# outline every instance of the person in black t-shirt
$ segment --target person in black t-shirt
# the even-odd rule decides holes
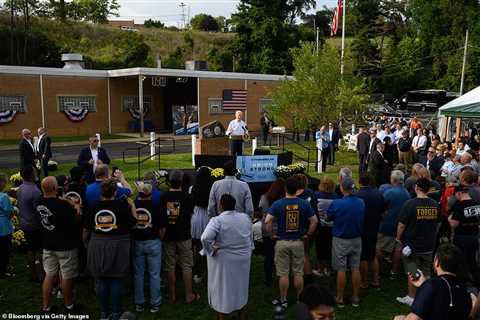
[[[151,198],[152,192],[152,185],[147,183],[141,183],[136,186],[139,192],[135,205],[137,213],[137,221],[134,230],[132,231],[133,247],[133,258],[135,302],[137,312],[142,312],[144,307],[145,300],[144,295],[144,277],[146,266],[149,277],[150,297],[150,313],[158,313],[161,302],[161,289],[160,291],[161,275],[162,246],[161,239],[164,237],[167,220],[165,215],[161,214],[160,208],[154,204]]]
[[[410,313],[406,316],[397,316],[393,320],[453,320],[468,319],[472,308],[472,300],[466,289],[457,279],[457,275],[461,270],[464,259],[462,253],[458,248],[451,244],[443,244],[438,248],[433,265],[437,276],[427,280],[421,272],[419,279],[414,279],[412,275],[409,275],[412,282],[418,289],[415,299],[411,307]]]
[[[465,255],[467,264],[470,272],[476,282],[478,281],[478,266],[476,260],[476,256],[479,245],[478,240],[480,220],[480,203],[472,199],[469,193],[469,188],[464,186],[457,187],[455,196],[457,200],[453,206],[448,220],[451,227],[453,236],[453,243],[461,249]]]
[[[95,278],[97,298],[101,308],[100,319],[119,319],[122,311],[123,279],[128,276],[130,263],[130,230],[136,223],[137,215],[135,205],[130,198],[115,200],[117,189],[117,181],[113,179],[106,179],[101,184],[101,200],[87,214],[84,220],[84,242],[92,234],[88,243],[87,258],[87,267],[91,275]]]
[[[185,299],[188,304],[200,298],[198,294],[194,293],[192,287],[192,278],[193,258],[191,234],[191,219],[193,208],[191,198],[186,192],[182,191],[183,173],[182,171],[175,170],[170,173],[169,180],[170,187],[169,191],[164,194],[161,201],[161,209],[163,214],[167,216],[168,222],[166,232],[164,239],[165,259],[165,267],[164,269],[167,273],[169,289],[169,296],[172,303],[176,300],[176,281],[175,269],[177,262],[182,270],[185,289]]]
[[[415,188],[416,198],[408,200],[403,206],[400,212],[396,238],[403,246],[403,259],[405,265],[414,265],[424,273],[428,277],[430,273],[432,262],[432,255],[436,244],[437,234],[440,218],[440,209],[438,203],[427,196],[430,186],[430,181],[426,178],[420,178],[416,181]],[[411,305],[415,296],[416,289],[408,277],[408,295],[404,297],[398,297],[397,301],[404,304]]]
[[[70,312],[74,311],[73,294],[73,283],[78,274],[78,259],[76,231],[77,229],[77,218],[79,215],[79,207],[74,207],[73,203],[66,200],[61,199],[57,196],[58,186],[56,178],[50,175],[42,180],[41,185],[43,192],[43,197],[36,207],[36,211],[40,215],[42,227],[43,253],[43,263],[45,274],[42,290],[43,295],[42,312],[47,313],[51,311],[50,302],[51,293],[58,274],[60,277],[60,283],[64,297],[65,311]]]

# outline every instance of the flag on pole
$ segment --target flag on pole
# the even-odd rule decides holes
[[[247,90],[235,90],[225,89],[227,90],[223,90],[223,99],[222,106],[223,110],[243,110],[247,109]]]
[[[337,6],[331,23],[331,35],[332,37],[336,35],[338,30],[339,23],[343,13],[343,0],[338,0]]]

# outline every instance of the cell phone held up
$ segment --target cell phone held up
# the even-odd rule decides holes
[[[411,278],[414,281],[418,280],[420,278],[421,274],[415,262],[407,262],[405,266],[406,268],[407,273]]]

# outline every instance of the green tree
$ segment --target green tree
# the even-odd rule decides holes
[[[92,22],[97,23],[104,23],[108,22],[108,17],[113,15],[114,16],[118,16],[118,10],[120,6],[116,0],[73,0],[69,5],[70,9],[69,11],[69,15],[72,19],[77,20],[83,20]]]
[[[219,28],[219,31],[224,32],[226,31],[227,27],[227,19],[223,16],[217,16],[219,17],[215,17],[215,19]]]
[[[232,18],[232,22],[236,27],[236,34],[230,48],[235,56],[236,70],[246,72],[285,74],[291,72],[292,68],[292,62],[289,49],[298,46],[301,39],[298,26],[294,23],[296,18],[306,9],[309,9],[316,4],[314,0],[272,0],[268,1],[250,0],[242,0],[238,7],[238,11]]]
[[[302,43],[301,47],[292,49],[294,70],[292,78],[285,78],[282,82],[272,93],[273,103],[268,109],[275,121],[281,125],[297,130],[304,130],[320,126],[329,122],[360,113],[365,109],[368,99],[362,87],[353,83],[352,79],[343,80],[340,74],[340,57],[337,49],[329,45],[325,45],[320,52],[316,53],[314,43]]]
[[[148,19],[144,21],[144,26],[148,28],[165,28],[165,24],[163,23],[159,20]]]
[[[333,17],[334,11],[326,7],[323,7],[323,9],[318,11],[314,14],[307,14],[302,16],[302,20],[304,25],[312,28],[316,27],[319,28],[321,34],[325,37],[330,36],[330,25]]]
[[[192,27],[194,30],[209,31],[219,31],[220,27],[217,21],[213,16],[206,14],[201,13],[196,15],[191,19],[190,23]]]
[[[185,49],[181,47],[178,47],[162,61],[162,67],[166,68],[177,69],[183,69],[185,66]]]

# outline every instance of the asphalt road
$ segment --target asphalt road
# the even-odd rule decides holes
[[[143,145],[136,142],[124,142],[120,143],[116,142],[117,143],[102,143],[102,147],[105,148],[108,154],[111,159],[122,159],[124,151],[126,157],[136,157],[137,153],[136,149]],[[53,159],[59,163],[69,163],[76,162],[81,149],[87,145],[76,145],[74,146],[60,146],[52,147]],[[10,150],[8,151],[0,151],[0,168],[6,168],[11,169],[18,168],[19,160],[19,154],[18,150]],[[188,141],[186,142],[181,142],[176,145],[175,151],[181,153],[190,152],[191,148]],[[170,153],[173,151],[171,144],[160,145],[161,153]],[[141,156],[147,156],[151,149],[147,146],[141,150]],[[134,150],[126,150],[132,148]]]

